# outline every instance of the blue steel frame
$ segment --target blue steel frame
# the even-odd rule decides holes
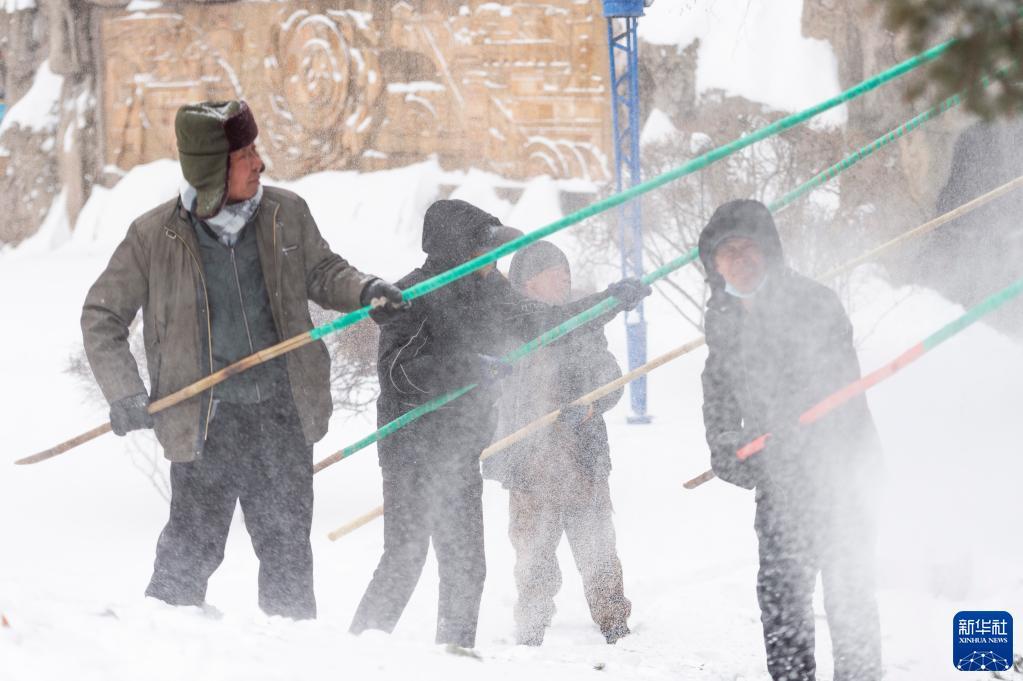
[[[627,171],[631,187],[641,182],[640,152],[640,105],[639,98],[637,16],[625,16],[618,18],[607,16],[607,31],[610,62],[613,131],[617,192],[623,191]],[[638,197],[620,207],[618,215],[622,275],[628,277],[641,277],[643,273],[642,205]],[[634,310],[625,314],[629,371],[647,362],[647,331],[643,303]],[[632,414],[628,419],[630,423],[650,423],[650,417],[647,412],[647,384],[644,376],[630,383],[630,398]],[[624,32],[615,32],[615,21],[624,22]],[[619,74],[619,63],[624,65]]]

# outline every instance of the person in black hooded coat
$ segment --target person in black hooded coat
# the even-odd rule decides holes
[[[381,426],[428,401],[473,382],[479,387],[379,442],[378,453],[383,478],[385,550],[349,628],[356,635],[367,629],[393,631],[417,583],[432,539],[438,562],[440,583],[436,642],[465,648],[473,648],[486,568],[483,542],[481,452],[492,440],[497,424],[498,380],[510,372],[510,367],[497,358],[518,341],[527,341],[612,294],[627,308],[634,307],[651,289],[637,280],[627,279],[610,286],[606,291],[565,306],[554,307],[525,298],[512,290],[509,282],[491,265],[413,301],[409,312],[381,325],[377,368],[381,392],[377,402],[378,422]],[[480,209],[462,200],[440,200],[431,205],[424,218],[422,243],[427,262],[395,284],[403,290],[461,264],[520,234]]]
[[[759,543],[760,567],[757,584],[769,671],[775,681],[811,681],[815,678],[813,593],[818,572],[822,575],[825,607],[833,646],[835,681],[873,681],[881,677],[880,628],[873,581],[874,525],[870,491],[880,463],[880,444],[865,398],[860,395],[811,425],[797,425],[799,415],[825,397],[860,377],[851,324],[835,292],[798,274],[785,266],[781,243],[771,214],[761,202],[740,199],[719,206],[700,235],[699,248],[711,288],[705,321],[708,356],[703,374],[705,428],[714,471],[720,479],[757,492],[755,527]],[[771,433],[764,450],[743,461],[737,458],[737,449],[765,433]]]

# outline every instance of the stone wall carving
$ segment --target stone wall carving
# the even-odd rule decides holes
[[[554,0],[508,4],[438,0],[339,3],[313,0],[279,3],[183,4],[142,11],[99,7],[98,29],[106,162],[125,169],[157,158],[174,157],[173,116],[182,102],[211,98],[246,98],[254,108],[261,126],[260,148],[274,177],[291,178],[326,169],[353,168],[368,170],[399,166],[435,153],[446,167],[480,166],[515,178],[547,173],[555,177],[580,177],[601,181],[609,177],[604,23],[597,0]]]
[[[25,129],[6,127],[0,139],[0,202],[4,207],[4,219],[0,220],[0,244],[17,242],[33,234],[42,222],[61,189],[61,179],[55,151],[61,147],[56,142],[56,125],[41,125],[34,128]],[[9,106],[21,99],[31,89],[38,66],[47,58],[50,24],[43,15],[34,11],[0,12],[0,58],[3,62],[0,74],[5,78],[1,89]]]

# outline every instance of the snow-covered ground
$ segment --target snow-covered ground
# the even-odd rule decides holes
[[[36,240],[0,255],[0,313],[5,322],[0,367],[4,446],[0,466],[0,608],[11,626],[0,629],[0,681],[230,680],[355,678],[364,679],[592,678],[598,667],[608,679],[766,679],[755,594],[756,551],[750,494],[716,481],[689,493],[680,484],[708,466],[700,413],[703,351],[675,361],[650,377],[651,426],[626,426],[624,401],[609,417],[614,463],[612,486],[627,593],[633,602],[632,635],[610,648],[590,621],[566,545],[561,547],[565,579],[553,627],[541,650],[513,645],[512,606],[515,598],[505,492],[488,482],[485,494],[488,570],[478,642],[484,662],[450,656],[432,645],[437,583],[432,560],[396,634],[350,637],[345,629],[381,552],[380,521],[334,544],[325,533],[381,502],[375,452],[369,449],[317,476],[313,534],[320,619],[301,623],[263,617],[256,607],[256,561],[238,517],[224,562],[210,583],[209,601],[225,613],[221,620],[142,599],[166,505],[126,451],[125,441],[108,435],[50,462],[18,469],[9,462],[107,420],[105,410],[85,401],[80,384],[64,370],[81,343],[78,320],[84,294],[134,215],[175,192],[176,168],[168,161],[137,169],[112,191],[96,193],[73,233],[54,219]],[[1023,424],[1017,413],[1023,384],[1023,350],[987,327],[978,324],[873,391],[869,398],[887,449],[880,554],[882,620],[888,680],[971,679],[951,666],[950,627],[956,611],[989,609],[1023,613],[1023,577],[1017,525]],[[296,182],[333,247],[359,266],[393,278],[417,264],[420,216],[443,182],[527,230],[542,225],[558,211],[549,181],[536,181],[515,206],[493,193],[493,179],[473,174],[444,177],[433,164],[377,174],[327,173]],[[880,365],[961,311],[928,291],[891,287],[867,268],[853,280],[853,315],[865,371]],[[691,331],[656,299],[649,305],[651,357],[690,339]],[[317,451],[317,459],[371,431],[372,413],[353,419],[337,418]],[[826,625],[819,620],[821,679],[831,679]],[[623,358],[624,334],[618,320],[608,327],[614,350]],[[596,284],[608,283],[605,275],[590,273]]]

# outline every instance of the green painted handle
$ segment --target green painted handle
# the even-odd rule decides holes
[[[385,425],[373,433],[345,448],[334,459],[341,460],[388,436],[415,420],[451,402],[475,388],[478,384],[472,384],[433,399],[413,409]],[[619,301],[612,296],[567,320],[538,337],[520,346],[503,357],[505,361],[514,362],[542,347],[546,346],[577,328],[613,310],[619,305]],[[650,284],[687,264],[696,258],[698,252],[694,249],[688,253],[670,262],[643,277],[644,283]]]
[[[942,55],[954,43],[949,40],[876,75],[829,99],[805,110],[788,116],[708,152],[664,173],[583,208],[547,225],[515,239],[487,253],[466,262],[450,270],[413,286],[403,292],[404,300],[412,300],[442,287],[526,246],[673,181],[702,169],[723,158],[764,139],[794,127],[824,112],[854,99]],[[365,319],[370,308],[366,307],[342,316],[309,332],[312,338],[316,340]]]

